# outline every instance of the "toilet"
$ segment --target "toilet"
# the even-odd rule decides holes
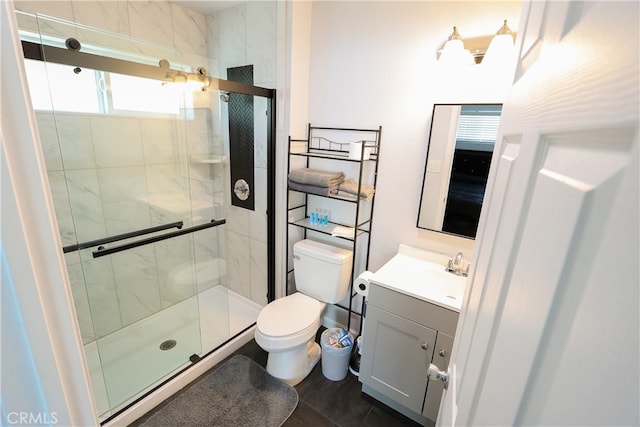
[[[273,376],[290,385],[296,385],[310,373],[320,358],[320,347],[314,340],[321,323],[321,316],[327,303],[333,304],[342,300],[348,294],[352,264],[352,251],[311,240],[306,239],[293,244],[294,274],[297,292],[291,295],[275,300],[262,309],[258,316],[255,332],[255,339],[258,345],[268,352],[267,371]]]

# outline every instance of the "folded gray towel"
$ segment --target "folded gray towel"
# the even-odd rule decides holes
[[[334,185],[329,187],[323,187],[298,183],[293,181],[288,181],[289,189],[308,193],[327,196],[336,194],[338,189],[338,185]]]
[[[339,185],[339,192],[343,192],[352,194],[354,196],[358,194],[358,184],[355,180],[350,178],[345,181]],[[372,198],[375,190],[373,185],[362,183],[360,187],[360,191],[359,196],[364,199],[369,200]]]
[[[302,168],[293,170],[289,173],[288,180],[301,184],[311,185],[321,187],[329,187],[341,184],[344,180],[344,174],[341,172],[333,172],[307,168]]]

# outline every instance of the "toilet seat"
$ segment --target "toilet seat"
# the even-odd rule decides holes
[[[305,342],[315,335],[320,325],[320,316],[326,304],[300,293],[296,293],[285,297],[275,300],[262,309],[258,316],[256,324],[256,340],[263,349],[270,351],[281,349],[286,349]]]

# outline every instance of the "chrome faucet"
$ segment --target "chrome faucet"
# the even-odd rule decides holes
[[[459,271],[462,267],[463,257],[463,253],[459,252],[458,252],[456,256],[453,264],[454,268]]]
[[[458,252],[454,259],[449,259],[447,271],[451,272],[456,275],[464,276],[468,276],[468,264],[466,270],[463,270],[463,261],[464,261],[462,252]]]

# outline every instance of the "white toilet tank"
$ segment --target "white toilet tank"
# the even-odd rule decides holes
[[[351,277],[352,257],[352,251],[340,248],[316,241],[306,239],[296,242],[293,247],[294,267],[294,273],[297,291],[321,301],[332,304],[341,301],[347,294]]]

